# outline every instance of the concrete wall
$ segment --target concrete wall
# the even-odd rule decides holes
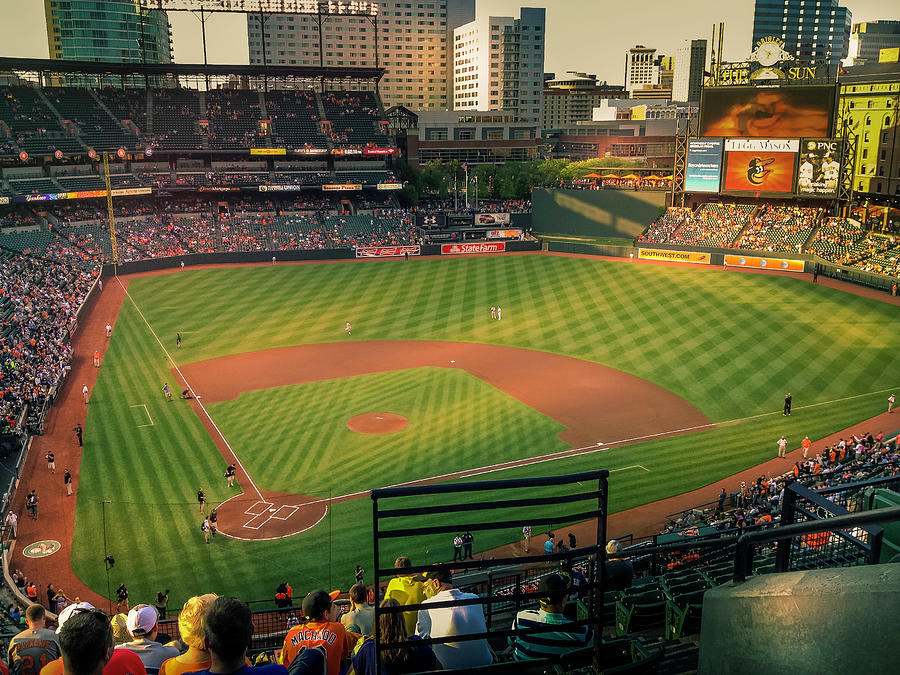
[[[900,673],[897,643],[900,630],[900,564],[881,565],[761,575],[737,585],[731,583],[708,591],[704,597],[701,632],[699,674],[718,675],[776,673],[823,675],[829,673]]]
[[[535,232],[601,237],[636,238],[659,216],[661,208],[665,205],[666,193],[654,191],[604,190],[591,191],[585,190],[564,190],[535,188],[532,195],[533,213],[533,227]]]

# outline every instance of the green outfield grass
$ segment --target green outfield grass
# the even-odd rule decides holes
[[[456,340],[543,350],[603,363],[652,381],[684,397],[720,425],[714,430],[486,475],[479,478],[544,475],[603,467],[614,469],[609,502],[615,511],[694,489],[775,456],[775,441],[783,432],[794,445],[805,433],[817,438],[882,411],[886,395],[879,391],[896,385],[900,354],[896,307],[785,277],[542,256],[378,262],[187,271],[132,280],[130,293],[178,364],[273,347],[344,340],[343,321],[353,321],[353,340]],[[172,606],[201,591],[229,592],[247,599],[270,598],[276,584],[287,579],[299,592],[319,585],[348,587],[356,562],[371,570],[371,504],[367,498],[336,504],[317,528],[289,539],[262,543],[222,540],[203,545],[194,493],[203,485],[212,504],[235,494],[224,486],[222,458],[188,404],[164,401],[161,386],[171,379],[167,358],[137,310],[126,299],[89,405],[73,549],[73,569],[93,589],[106,593],[101,520],[105,507],[107,547],[117,560],[111,587],[127,581],[133,599],[146,600],[159,589],[171,587]],[[261,489],[327,496],[561,449],[559,425],[462,371],[419,369],[247,393],[209,408]],[[411,419],[410,427],[395,434],[365,438],[346,430],[342,423],[377,400]],[[417,562],[450,558],[448,537],[422,539],[420,551],[407,551]],[[794,393],[795,414],[786,420],[779,412],[785,391]],[[512,532],[478,539],[476,549],[514,539]],[[503,322],[490,321],[489,307],[498,303],[503,307]],[[444,410],[448,425],[423,423]],[[175,350],[176,331],[183,335],[182,349]]]

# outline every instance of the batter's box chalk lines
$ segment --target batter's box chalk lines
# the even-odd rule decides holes
[[[271,517],[272,519],[285,521],[295,514],[299,509],[297,506],[285,505],[281,505],[275,512]]]
[[[260,516],[267,512],[270,507],[274,506],[274,504],[269,502],[263,501],[258,501],[246,509],[244,513],[247,515],[256,516]]]
[[[145,411],[146,415],[149,420],[149,424],[143,424],[137,425],[137,428],[147,427],[151,426],[155,426],[154,422],[147,408],[146,404],[134,404],[129,407],[134,408],[142,407]]]

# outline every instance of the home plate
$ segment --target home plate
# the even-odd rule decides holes
[[[275,508],[270,508],[269,511],[273,513],[277,511],[277,509]]]
[[[451,360],[450,363],[452,364],[456,362],[455,360]]]

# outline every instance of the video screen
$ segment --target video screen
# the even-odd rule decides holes
[[[823,86],[819,85],[770,89],[747,87],[704,88],[702,96],[700,135],[704,137],[749,138],[826,138],[832,136],[832,126],[835,90],[833,86]]]
[[[708,193],[718,193],[721,179],[723,139],[689,139],[688,144],[684,188],[685,192]]]
[[[800,143],[799,139],[725,139],[725,159],[726,165],[723,192],[754,193],[791,193],[794,182],[794,167]]]
[[[840,168],[840,144],[836,139],[801,139],[801,149],[797,173],[796,194],[803,197],[832,199],[837,197]]]

